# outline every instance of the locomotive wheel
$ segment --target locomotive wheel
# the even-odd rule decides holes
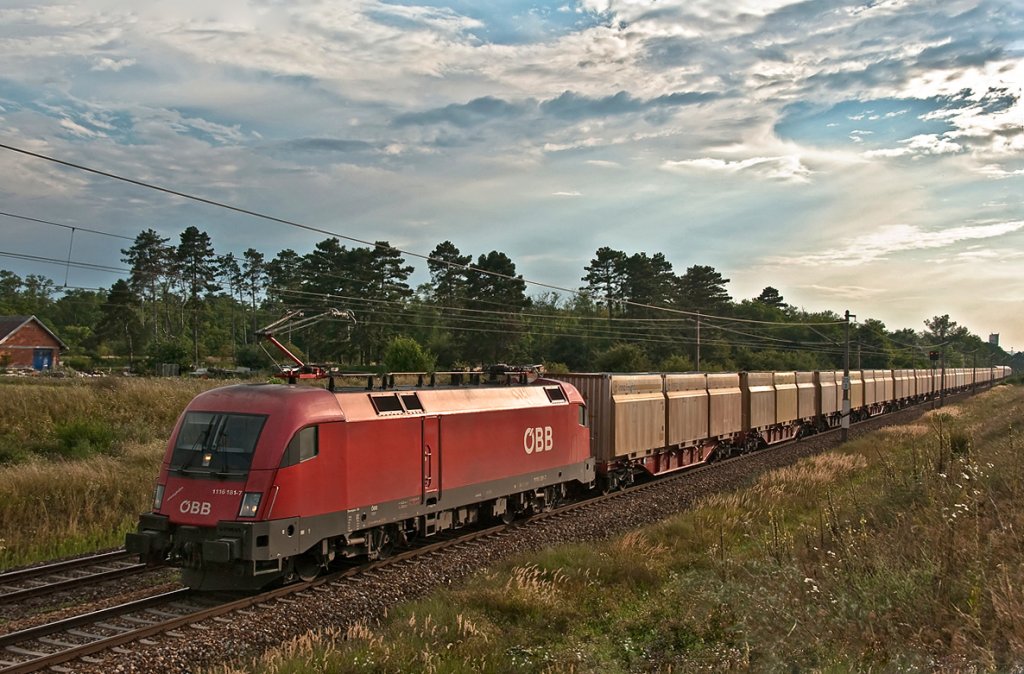
[[[376,554],[376,559],[385,559],[391,555],[394,549],[395,536],[393,531],[385,527],[381,527],[374,530],[371,535],[374,549]]]
[[[319,574],[322,568],[320,561],[315,556],[308,554],[302,554],[295,559],[294,564],[295,573],[303,582],[308,582],[316,578]]]

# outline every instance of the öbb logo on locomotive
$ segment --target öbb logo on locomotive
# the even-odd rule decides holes
[[[179,507],[179,511],[184,514],[202,515],[204,516],[210,514],[212,507],[211,502],[183,500]]]
[[[846,388],[843,371],[718,373],[567,374],[519,385],[422,386],[388,390],[333,390],[310,386],[253,384],[222,387],[199,394],[184,410],[168,443],[150,511],[141,515],[138,530],[127,535],[126,548],[148,563],[180,566],[184,583],[196,589],[255,589],[297,578],[310,579],[342,557],[382,557],[399,544],[491,520],[506,520],[543,510],[596,489],[613,490],[634,482],[840,426],[844,417],[857,421],[950,393],[997,382],[1010,375],[1009,367],[944,369],[851,370]]]
[[[526,454],[538,453],[552,450],[553,446],[553,430],[551,426],[543,427],[527,427],[524,433],[524,447]]]

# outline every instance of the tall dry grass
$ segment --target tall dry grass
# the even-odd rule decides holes
[[[135,526],[139,514],[150,507],[153,485],[158,472],[163,450],[161,440],[144,444],[127,444],[118,457],[99,455],[76,461],[35,459],[0,470],[0,569],[122,545],[124,534]]]
[[[0,458],[7,461],[0,464],[0,569],[120,545],[125,531],[133,527],[139,513],[148,508],[164,445],[178,415],[192,397],[217,382],[112,378],[82,381],[22,381],[0,383]],[[61,453],[62,447],[87,451]],[[96,447],[96,437],[109,439]]]
[[[99,425],[113,432],[112,443],[114,447],[127,442],[147,442],[164,437],[186,404],[199,392],[224,383],[205,380],[180,380],[107,377],[99,379],[48,380],[0,379],[0,461],[10,463],[27,457],[29,453],[53,454],[60,450],[58,439],[60,430],[74,424]]]

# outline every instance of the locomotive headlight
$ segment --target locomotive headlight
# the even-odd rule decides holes
[[[245,492],[241,504],[238,516],[241,517],[255,517],[261,498],[261,492]]]
[[[153,499],[153,510],[157,511],[161,508],[164,492],[165,487],[161,484],[157,484],[154,490]]]

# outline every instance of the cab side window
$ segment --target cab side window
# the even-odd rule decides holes
[[[587,413],[587,409],[585,405],[579,405],[579,425],[586,427],[588,424]]]
[[[281,467],[291,466],[313,458],[317,456],[319,452],[318,441],[318,431],[317,427],[314,426],[301,429],[292,439],[289,443],[282,460]]]

